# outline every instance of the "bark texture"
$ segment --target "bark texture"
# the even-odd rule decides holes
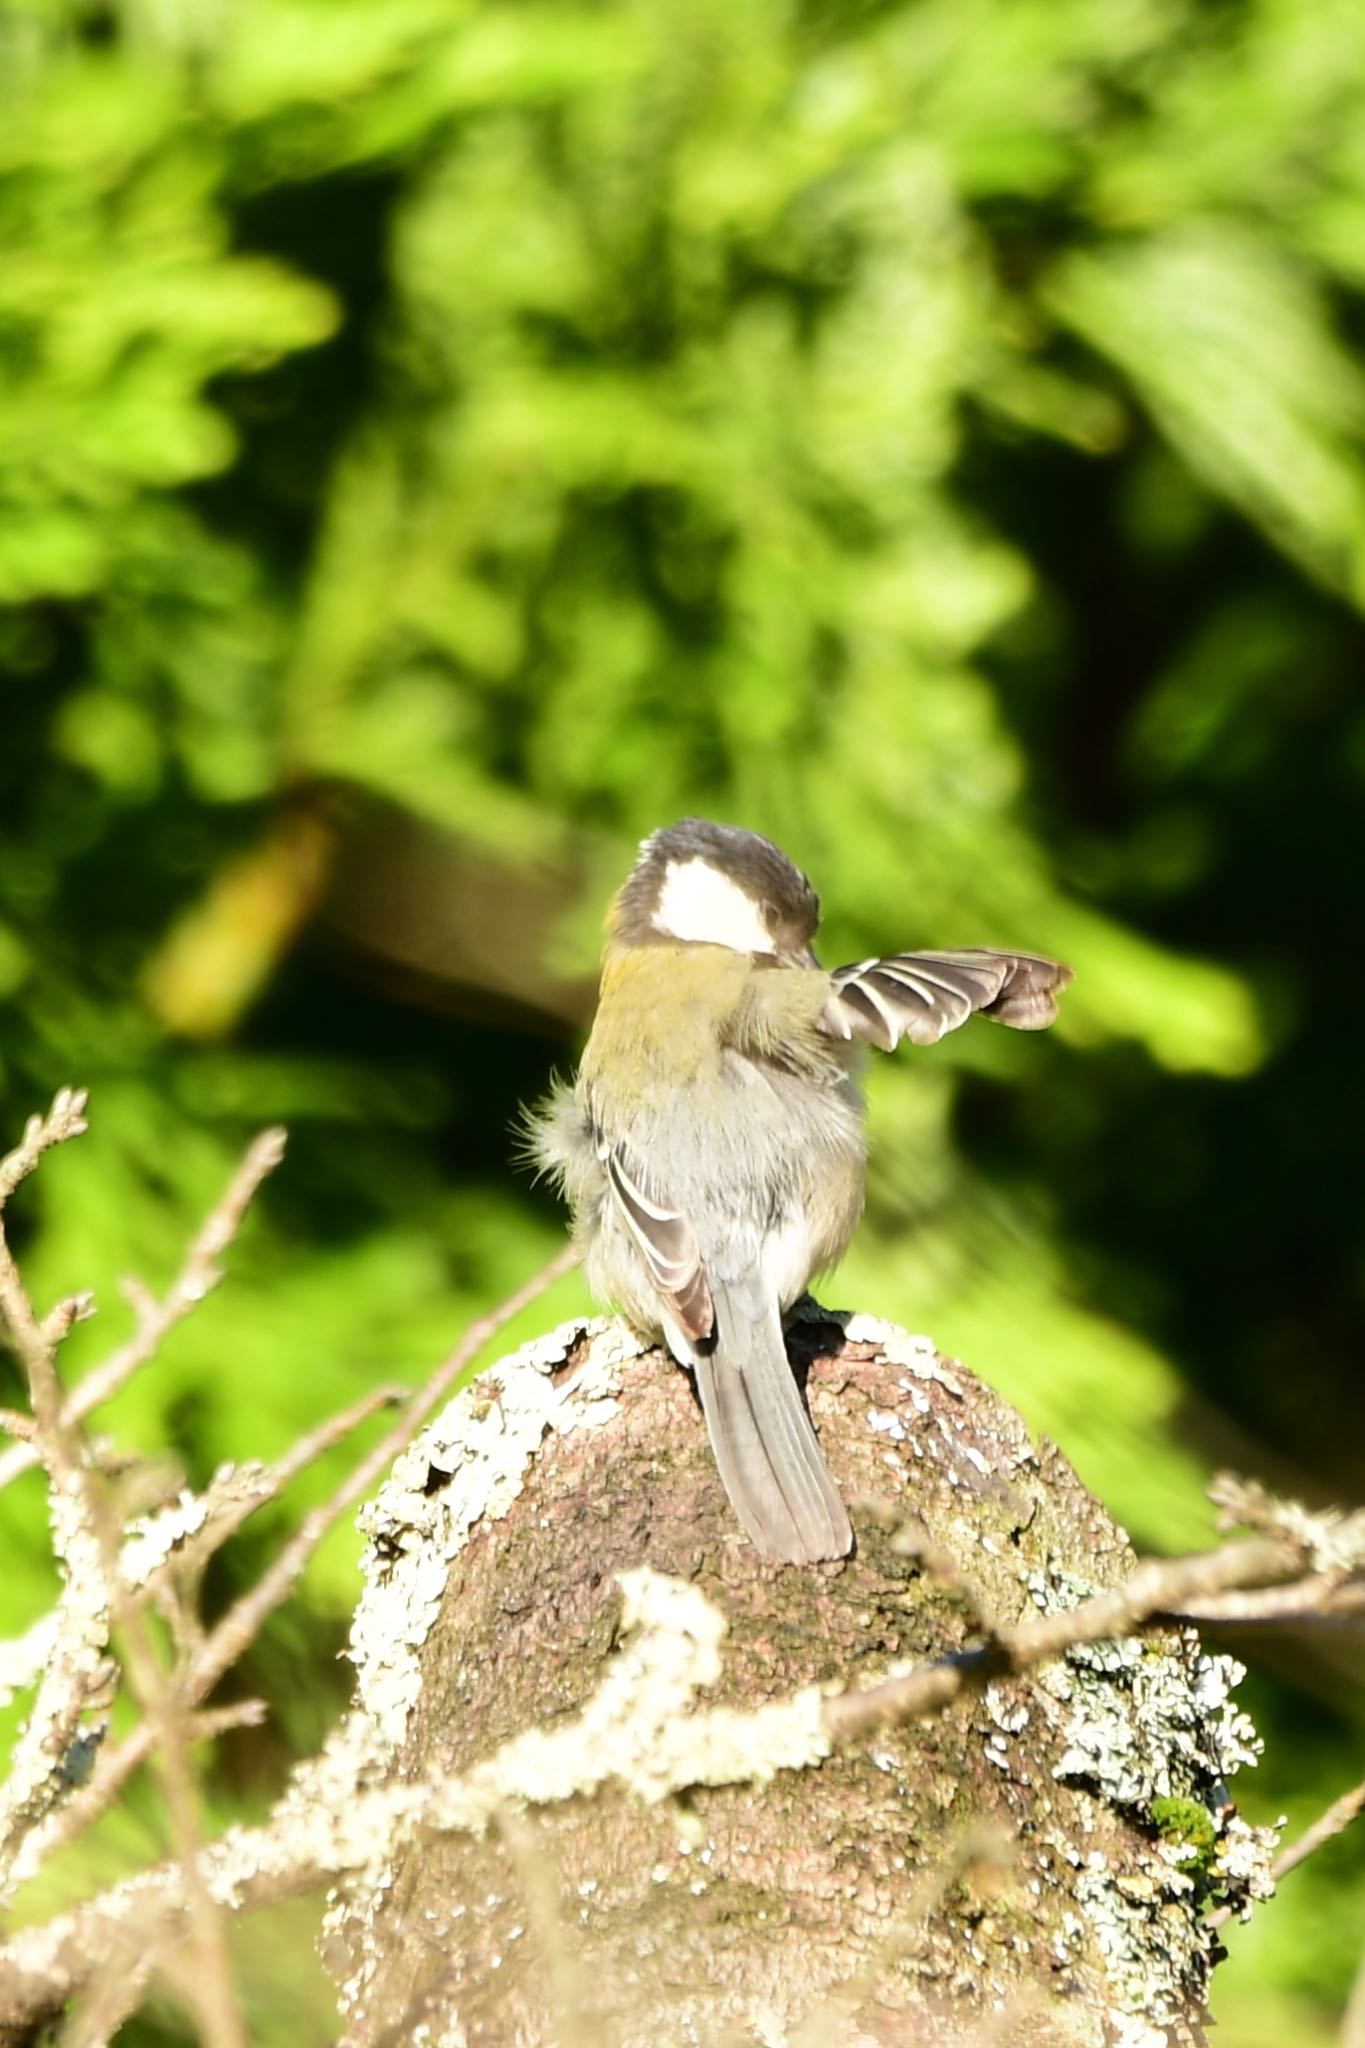
[[[326,1945],[352,2044],[673,2048],[689,2043],[841,2048],[890,2044],[1070,2048],[1197,2041],[1215,1947],[1189,1843],[1172,1839],[1171,1801],[1218,1819],[1224,1775],[1255,1743],[1227,1696],[1236,1670],[1175,1630],[1136,1642],[1088,1646],[1051,1665],[965,1695],[943,1712],[819,1760],[774,1751],[756,1728],[751,1760],[720,1784],[699,1753],[695,1782],[651,1799],[604,1771],[590,1712],[582,1723],[582,1775],[548,1798],[542,1785],[481,1835],[447,1834],[402,1846],[333,1904]],[[800,1570],[762,1560],[734,1523],[713,1468],[689,1378],[614,1323],[573,1324],[502,1362],[457,1399],[400,1463],[369,1517],[368,1579],[353,1638],[360,1697],[340,1743],[372,1779],[467,1773],[526,1730],[563,1731],[598,1697],[621,1643],[621,1576],[645,1565],[700,1589],[726,1619],[718,1681],[696,1700],[695,1713],[755,1709],[810,1688],[858,1684],[981,1641],[984,1626],[1072,1604],[1121,1580],[1133,1562],[1125,1538],[1050,1443],[1035,1444],[1014,1412],[972,1374],[889,1325],[812,1310],[790,1341],[821,1441],[853,1515],[854,1555]]]

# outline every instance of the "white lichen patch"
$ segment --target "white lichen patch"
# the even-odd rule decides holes
[[[1185,2015],[1201,2006],[1211,1962],[1212,1938],[1205,1921],[1207,1903],[1224,1896],[1241,1912],[1269,1890],[1268,1864],[1275,1845],[1274,1831],[1252,1829],[1228,1812],[1225,1777],[1256,1760],[1261,1746],[1250,1721],[1231,1698],[1244,1673],[1232,1658],[1207,1654],[1191,1628],[1128,1639],[1076,1645],[1037,1675],[1035,1697],[1056,1723],[1061,1747],[1052,1775],[1093,1798],[1097,1813],[1116,1808],[1153,1834],[1142,1864],[1116,1870],[1103,1855],[1088,1855],[1074,1888],[1105,1966],[1122,2024],[1116,2039],[1126,2048],[1163,2048]],[[1030,1573],[1029,1592],[1045,1613],[1075,1606],[1095,1589],[1071,1574]],[[1205,1839],[1201,1866],[1198,1846],[1161,1827],[1162,1801],[1185,1802]]]
[[[849,1342],[875,1344],[881,1356],[890,1363],[902,1367],[915,1378],[936,1381],[961,1399],[963,1392],[962,1385],[940,1356],[932,1339],[927,1336],[909,1333],[865,1311],[837,1317]]]
[[[315,1822],[328,1830],[327,1867],[364,1868],[370,1855],[368,1830],[377,1816],[387,1830],[385,1841],[408,1823],[479,1835],[507,1805],[548,1805],[591,1794],[607,1783],[621,1784],[646,1801],[657,1802],[700,1784],[763,1783],[782,1769],[807,1767],[828,1757],[830,1746],[823,1722],[823,1696],[817,1687],[753,1711],[721,1710],[693,1714],[699,1695],[719,1679],[725,1619],[696,1587],[643,1568],[619,1576],[626,1643],[614,1653],[598,1687],[571,1721],[525,1730],[457,1778],[389,1782],[353,1793],[349,1805],[330,1809]],[[490,1893],[483,1903],[489,1909],[505,1902]]]
[[[54,1610],[38,1618],[22,1636],[0,1641],[0,1709],[7,1707],[18,1692],[36,1683],[51,1659],[57,1643],[58,1615]]]
[[[1275,1888],[1270,1867],[1286,1821],[1285,1815],[1273,1826],[1254,1826],[1234,1811],[1223,1818],[1214,1857],[1213,1876],[1217,1888],[1224,1893],[1240,1920],[1248,1920],[1255,1905],[1273,1896]]]
[[[193,1548],[195,1539],[205,1534],[215,1523],[240,1520],[276,1494],[277,1484],[265,1465],[258,1461],[222,1464],[201,1494],[184,1489],[164,1507],[131,1523],[120,1553],[121,1574],[133,1585],[145,1585],[159,1570]]]
[[[480,1521],[504,1516],[517,1497],[529,1465],[546,1435],[599,1424],[615,1413],[621,1368],[644,1347],[623,1323],[600,1319],[570,1322],[521,1348],[453,1397],[397,1462],[378,1497],[359,1517],[369,1541],[363,1562],[364,1588],[353,1622],[348,1653],[357,1671],[357,1702],[314,1761],[299,1773],[287,1797],[301,1814],[354,1809],[357,1787],[378,1783],[401,1744],[421,1687],[420,1654],[444,1596],[450,1564]],[[345,1932],[352,1944],[352,1970],[338,1992],[343,2013],[357,2008],[379,1966],[376,1909],[391,1879],[392,1826],[376,1825],[371,1856],[362,1859],[365,1881],[332,1898],[322,1924],[324,1941]],[[579,1344],[584,1354],[570,1379],[556,1377]]]
[[[478,1523],[503,1517],[518,1497],[529,1464],[547,1434],[601,1424],[615,1414],[621,1367],[644,1347],[618,1320],[568,1323],[517,1351],[455,1396],[396,1463],[382,1491],[359,1519],[370,1542],[364,1559],[365,1588],[353,1622],[349,1653],[356,1666],[358,1711],[367,1717],[376,1757],[397,1751],[421,1688],[420,1653],[444,1596],[450,1563]],[[570,1380],[562,1383],[556,1375],[578,1344],[584,1352]]]
[[[1155,1798],[1176,1796],[1204,1801],[1213,1811],[1224,1802],[1218,1795],[1224,1777],[1258,1757],[1261,1745],[1247,1716],[1233,1704],[1230,1694],[1245,1672],[1232,1658],[1204,1654],[1192,1630],[1174,1636],[1077,1645],[1050,1675],[1049,1692],[1069,1705],[1063,1754],[1053,1770],[1056,1777],[1091,1784],[1117,1805],[1146,1811]]]
[[[205,1499],[185,1489],[175,1500],[159,1513],[142,1518],[133,1524],[122,1547],[121,1560],[125,1570],[134,1583],[141,1584],[193,1536],[202,1532],[208,1521],[208,1505]]]
[[[1026,1728],[1030,1718],[1029,1709],[1018,1686],[1007,1686],[992,1679],[984,1689],[984,1702],[985,1710],[996,1727],[1005,1733],[1018,1734]]]
[[[1077,1877],[1074,1896],[1086,1915],[1092,1940],[1104,1958],[1113,1999],[1109,2017],[1118,2048],[1166,2048],[1189,2009],[1200,1978],[1189,1974],[1191,1940],[1188,1910],[1169,1914],[1149,1900],[1139,1904],[1122,1893],[1107,1868],[1086,1867]]]

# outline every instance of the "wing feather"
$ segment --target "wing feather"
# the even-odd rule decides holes
[[[1041,1029],[1052,1023],[1057,1013],[1056,997],[1073,979],[1070,968],[1041,956],[973,948],[954,951],[907,954],[859,962],[833,971],[832,992],[820,1022],[827,1034],[846,1040],[860,1037],[889,1052],[904,1038],[916,1044],[932,1044],[977,1013],[1017,1029]]]
[[[687,1336],[697,1342],[710,1338],[714,1327],[714,1309],[695,1234],[686,1216],[665,1206],[646,1193],[624,1164],[621,1149],[602,1139],[598,1146],[617,1211],[644,1261],[653,1284]]]

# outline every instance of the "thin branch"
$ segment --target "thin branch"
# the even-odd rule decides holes
[[[107,1634],[109,1596],[94,1498],[77,1427],[65,1423],[53,1344],[36,1315],[8,1244],[4,1221],[4,1204],[48,1149],[86,1131],[84,1091],[61,1090],[46,1117],[30,1117],[21,1144],[0,1161],[0,1309],[25,1370],[33,1421],[32,1442],[16,1444],[11,1453],[42,1464],[47,1474],[53,1551],[64,1578],[52,1638],[52,1653],[45,1666],[34,1707],[13,1754],[9,1778],[0,1801],[0,1880],[8,1859],[50,1806],[86,1706],[101,1680]]]
[[[62,1425],[71,1427],[109,1400],[152,1357],[167,1333],[211,1291],[220,1277],[218,1261],[232,1239],[257,1188],[284,1156],[285,1132],[274,1127],[260,1134],[253,1142],[190,1247],[169,1292],[160,1302],[137,1283],[125,1283],[125,1292],[133,1302],[136,1324],[133,1336],[83,1377],[66,1399],[61,1411]],[[36,1452],[29,1443],[17,1443],[0,1454],[0,1490],[38,1462]],[[0,1163],[0,1200],[3,1196],[6,1162]],[[22,1145],[12,1160],[26,1151]],[[36,1152],[26,1170],[36,1163]]]
[[[203,1570],[211,1559],[258,1509],[279,1497],[292,1480],[380,1410],[395,1405],[408,1390],[386,1385],[368,1392],[344,1410],[320,1423],[270,1466],[253,1461],[222,1466],[198,1495],[185,1490],[166,1506],[132,1524],[120,1556],[120,1581],[134,1593],[155,1591],[168,1575],[193,1575]]]
[[[42,1333],[46,1342],[55,1350],[77,1322],[90,1319],[96,1312],[95,1298],[92,1292],[86,1291],[59,1301],[43,1320]]]
[[[140,1706],[157,1737],[158,1765],[184,1886],[195,1964],[189,1982],[201,2033],[210,2048],[246,2048],[246,2030],[236,2001],[222,1911],[204,1881],[196,1786],[189,1754],[187,1723],[170,1677],[161,1667],[143,1614],[120,1571],[121,1529],[90,1460],[79,1418],[67,1411],[56,1366],[57,1345],[81,1308],[80,1298],[39,1322],[15,1264],[3,1229],[3,1202],[49,1147],[86,1130],[84,1093],[63,1090],[46,1119],[31,1118],[22,1144],[0,1164],[0,1304],[26,1369],[35,1428],[31,1450],[48,1474],[54,1553],[64,1573],[54,1656],[18,1750],[5,1805],[2,1848],[12,1876],[14,1856],[58,1794],[63,1764],[105,1665],[104,1650],[112,1627],[123,1632],[125,1668]],[[241,1208],[224,1199],[201,1232],[187,1272],[197,1300],[218,1276],[214,1262],[240,1220]],[[270,1152],[259,1140],[252,1153]]]
[[[1316,1625],[1326,1621],[1347,1621],[1365,1615],[1365,1583],[1358,1579],[1343,1580],[1339,1571],[1328,1571],[1286,1585],[1230,1592],[1184,1604],[1177,1618],[1207,1626],[1229,1625],[1239,1627],[1298,1623],[1310,1618]]]
[[[1357,1820],[1365,1809],[1365,1780],[1334,1802],[1292,1842],[1281,1849],[1270,1865],[1269,1875],[1276,1884],[1331,1840],[1341,1834]],[[1218,1928],[1231,1917],[1231,1908],[1223,1906],[1208,1915],[1208,1925]]]
[[[150,1954],[126,1957],[117,1969],[107,1967],[98,1973],[86,1996],[68,2016],[57,2039],[56,2048],[108,2048],[123,2024],[141,2004],[154,1969],[155,1957]]]
[[[1291,1538],[1314,1556],[1319,1569],[1357,1570],[1365,1560],[1365,1509],[1348,1512],[1331,1507],[1319,1510],[1273,1494],[1261,1482],[1223,1471],[1215,1476],[1208,1489],[1209,1498],[1220,1508],[1220,1527],[1238,1526]]]
[[[993,1678],[1016,1673],[1079,1644],[1128,1635],[1155,1618],[1179,1612],[1186,1602],[1233,1587],[1281,1579],[1296,1566],[1293,1549],[1284,1539],[1254,1536],[1190,1558],[1141,1562],[1120,1587],[1096,1595],[1072,1608],[1038,1616],[998,1632],[984,1646],[940,1658],[864,1690],[840,1694],[826,1701],[823,1717],[831,1739],[842,1744],[890,1724],[943,1708],[965,1689],[978,1688]]]
[[[265,1700],[246,1699],[191,1715],[187,1722],[187,1736],[192,1741],[213,1740],[225,1733],[242,1728],[254,1728],[264,1725],[270,1716]]]
[[[115,1587],[114,1616],[123,1636],[123,1660],[132,1690],[156,1739],[158,1768],[179,1866],[184,1876],[187,1917],[195,1955],[185,1983],[207,2048],[248,2048],[248,2034],[236,1995],[223,1906],[212,1894],[203,1875],[204,1842],[200,1823],[198,1789],[190,1753],[189,1717],[181,1706],[174,1674],[162,1668],[144,1614],[117,1578],[117,1549],[113,1550],[111,1577]]]
[[[317,1461],[381,1409],[396,1407],[411,1397],[411,1389],[398,1383],[390,1383],[370,1390],[345,1409],[326,1419],[300,1438],[267,1469],[272,1493],[279,1494],[298,1475]]]
[[[55,1486],[70,1480],[80,1462],[75,1443],[62,1416],[61,1392],[55,1369],[55,1348],[36,1316],[11,1253],[3,1227],[3,1210],[15,1188],[32,1172],[45,1151],[85,1132],[86,1091],[61,1089],[46,1117],[30,1117],[21,1144],[0,1161],[0,1307],[25,1367],[36,1429],[32,1445],[17,1444],[9,1456],[28,1456],[30,1462],[43,1461]]]
[[[1281,1851],[1271,1865],[1271,1876],[1277,1882],[1329,1841],[1346,1830],[1365,1810],[1365,1781],[1335,1802],[1291,1844]]]
[[[89,1098],[86,1090],[61,1089],[45,1117],[35,1114],[29,1118],[20,1144],[0,1160],[0,1209],[5,1205],[16,1188],[34,1169],[45,1151],[71,1138],[84,1134],[88,1127],[84,1113]]]
[[[201,1702],[249,1646],[270,1613],[288,1597],[322,1540],[383,1474],[417,1433],[479,1353],[508,1322],[575,1266],[577,1253],[567,1246],[501,1304],[475,1322],[426,1385],[413,1394],[401,1418],[326,1502],[313,1509],[261,1580],[229,1609],[179,1676],[182,1704],[190,1708]],[[52,1854],[85,1831],[116,1799],[126,1782],[155,1752],[155,1732],[143,1721],[117,1745],[101,1753],[89,1782],[46,1820],[16,1863],[16,1881],[30,1877]],[[330,1445],[390,1395],[381,1389],[342,1414],[322,1424],[273,1468],[276,1475],[295,1472]]]
[[[118,1575],[121,1585],[136,1598],[145,1600],[157,1594],[169,1575],[197,1574],[253,1513],[278,1496],[297,1475],[382,1408],[395,1405],[407,1390],[392,1385],[371,1390],[342,1412],[325,1420],[270,1466],[250,1462],[222,1467],[198,1495],[185,1491],[163,1507],[132,1524],[121,1544]],[[51,1609],[20,1637],[0,1641],[0,1707],[23,1688],[36,1683],[50,1662],[59,1636],[59,1612]]]

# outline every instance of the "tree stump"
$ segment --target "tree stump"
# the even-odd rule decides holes
[[[1037,1444],[993,1390],[927,1342],[865,1316],[833,1316],[808,1304],[789,1346],[858,1539],[849,1559],[799,1569],[766,1562],[735,1523],[715,1473],[689,1376],[615,1322],[572,1323],[501,1362],[458,1396],[399,1463],[368,1517],[367,1586],[352,1635],[359,1698],[338,1745],[370,1781],[466,1774],[529,1730],[565,1734],[580,1765],[563,1785],[512,1799],[483,1834],[447,1832],[409,1841],[333,1901],[324,1952],[340,1987],[349,2048],[427,2042],[481,2048],[681,2048],[681,2044],[1040,2048],[1197,2042],[1215,1947],[1198,1839],[1226,1808],[1223,1775],[1254,1750],[1254,1735],[1227,1698],[1237,1670],[1182,1629],[1076,1649],[1050,1665],[963,1694],[946,1709],[825,1757],[788,1759],[755,1724],[751,1756],[720,1783],[676,1767],[665,1796],[642,1794],[589,1710],[611,1678],[622,1640],[622,1577],[644,1565],[700,1590],[725,1619],[718,1678],[690,1711],[754,1710],[816,1688],[858,1687],[1120,1582],[1134,1562],[1125,1537],[1050,1443]],[[672,1735],[685,1746],[693,1720],[682,1713]]]

